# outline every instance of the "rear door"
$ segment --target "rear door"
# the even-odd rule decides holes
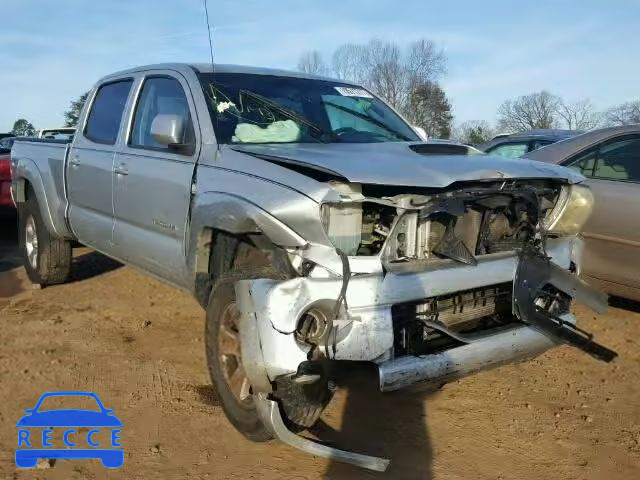
[[[195,106],[187,82],[179,73],[171,71],[154,71],[146,73],[139,87],[126,140],[114,166],[116,173],[114,180],[114,205],[115,223],[114,238],[126,261],[174,282],[186,274],[185,238],[194,170],[198,153],[196,146],[200,145],[200,135],[195,123]],[[159,145],[151,135],[151,125],[155,117],[162,114],[179,115],[183,120],[184,130],[180,149]]]
[[[594,148],[571,161],[571,167],[578,170],[588,178],[587,182],[593,190],[596,202],[593,213],[584,230],[586,245],[584,264],[584,271],[588,275],[604,281],[640,289],[640,135],[627,135],[612,139]]]
[[[81,242],[109,254],[113,254],[113,210],[112,199],[113,163],[116,155],[121,128],[121,121],[132,89],[133,81],[131,77],[102,84],[97,90],[93,98],[89,113],[82,128],[79,128],[69,154],[67,173],[67,192],[69,204],[69,220],[73,231]]]

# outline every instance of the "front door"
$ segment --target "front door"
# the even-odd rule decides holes
[[[102,84],[96,92],[84,128],[77,132],[68,158],[67,177],[67,189],[69,205],[69,220],[73,231],[81,242],[92,247],[109,254],[113,253],[113,209],[112,198],[113,164],[116,154],[121,122],[133,81],[128,79]]]
[[[193,174],[198,153],[199,134],[193,123],[194,103],[187,83],[178,73],[160,71],[147,73],[140,88],[128,137],[114,164],[114,210],[115,220],[114,239],[126,261],[162,277],[175,281],[186,277],[186,258],[184,249]],[[167,146],[159,144],[151,133],[152,121],[159,115],[170,115],[180,117],[184,126],[181,143]]]

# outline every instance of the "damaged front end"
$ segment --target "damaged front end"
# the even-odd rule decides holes
[[[275,431],[280,428],[273,423],[274,410],[268,399],[276,382],[313,382],[326,376],[325,364],[346,361],[371,362],[377,366],[381,391],[389,391],[425,383],[439,385],[481,370],[530,358],[564,342],[608,363],[616,353],[594,342],[590,335],[577,328],[569,307],[573,298],[602,313],[606,308],[606,296],[592,289],[578,278],[583,244],[577,233],[590,213],[592,198],[586,187],[538,179],[464,183],[442,190],[415,189],[347,184],[332,184],[339,200],[322,204],[320,218],[334,250],[313,246],[288,252],[300,276],[286,280],[259,279],[237,282],[236,291],[241,317],[242,357],[247,376],[262,403],[263,421]],[[366,466],[368,457],[356,457],[352,462]]]

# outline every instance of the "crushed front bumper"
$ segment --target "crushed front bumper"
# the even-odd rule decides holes
[[[534,260],[524,262],[515,254],[496,254],[480,257],[476,266],[453,263],[415,273],[382,273],[355,275],[350,278],[346,294],[347,312],[334,322],[335,337],[323,352],[331,359],[375,362],[379,366],[381,390],[393,390],[421,382],[444,382],[483,369],[535,356],[561,342],[571,343],[555,330],[576,323],[571,313],[553,320],[557,326],[550,328],[533,308],[521,308],[531,292],[527,287],[550,276],[539,272],[541,266]],[[295,330],[302,315],[314,305],[335,304],[343,285],[342,278],[299,278],[283,281],[264,279],[240,281],[235,286],[241,318],[240,325],[243,365],[255,392],[270,392],[272,382],[282,376],[295,374],[300,364],[308,360],[309,349],[295,340]],[[513,311],[523,323],[506,331],[492,332],[468,344],[431,355],[392,358],[394,340],[391,307],[396,304],[410,302],[512,281],[515,277],[514,298],[520,298]],[[548,242],[547,251],[555,270],[566,272],[565,285],[554,285],[572,297],[579,283],[574,275],[567,272],[572,265],[580,265],[582,246],[580,238],[566,238]],[[567,278],[575,279],[576,284],[566,285]],[[601,307],[601,297],[595,301]],[[524,291],[517,286],[525,284]]]

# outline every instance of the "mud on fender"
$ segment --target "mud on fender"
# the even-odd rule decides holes
[[[604,314],[608,309],[607,295],[593,288],[577,276],[552,263],[550,258],[532,248],[526,248],[519,253],[519,260],[513,283],[513,313],[523,322],[535,328],[555,341],[573,346],[601,361],[610,362],[617,357],[617,353],[593,340],[593,335],[562,319],[554,313],[550,305],[560,300],[563,294],[589,307],[597,313]]]

